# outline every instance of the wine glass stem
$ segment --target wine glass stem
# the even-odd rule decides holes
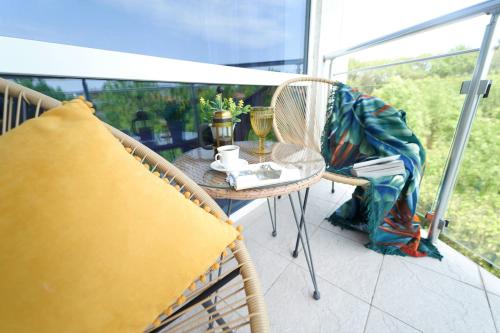
[[[260,153],[264,153],[265,151],[264,142],[265,144],[265,138],[259,137],[259,151]]]

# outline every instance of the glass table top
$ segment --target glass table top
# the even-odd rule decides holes
[[[265,142],[272,153],[261,155],[252,152],[258,148],[258,142],[250,141],[243,141],[234,143],[240,147],[240,158],[247,160],[249,164],[267,162],[271,161],[281,166],[286,167],[294,166],[299,169],[301,179],[294,182],[299,182],[323,172],[325,167],[325,163],[321,154],[309,148],[291,144],[270,142]],[[197,148],[187,152],[176,160],[173,164],[177,167],[199,185],[204,187],[222,189],[232,189],[226,180],[226,173],[213,170],[209,166],[214,160],[214,151],[201,148]],[[286,184],[270,185],[270,187],[282,186]]]

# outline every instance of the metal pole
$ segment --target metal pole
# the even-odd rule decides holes
[[[198,146],[204,146],[202,139],[200,135],[200,124],[201,126],[199,114],[197,108],[198,99],[196,93],[195,85],[194,84],[190,84],[190,95],[191,93],[190,99],[193,116],[194,116],[195,124],[196,131],[198,132]]]
[[[438,59],[449,57],[457,56],[477,52],[481,49],[477,48],[469,49],[452,52],[444,53],[431,56],[414,58],[412,59],[408,59],[401,61],[393,62],[380,65],[358,68],[341,72],[337,72],[332,74],[330,70],[329,77],[346,74],[350,74],[359,72],[375,70],[381,69],[394,66],[409,64],[428,61]]]
[[[331,79],[332,77],[332,70],[333,62],[335,58],[331,58],[330,60],[329,67],[328,75],[328,79]]]
[[[83,78],[82,81],[82,85],[85,98],[87,101],[91,101],[90,95],[87,83],[85,78]]]
[[[302,73],[300,73],[298,70],[298,74],[308,74],[309,64],[309,50],[310,36],[309,36],[311,29],[310,30],[311,14],[311,0],[306,0],[306,11],[305,24],[304,39],[303,58],[303,62]]]
[[[468,140],[480,97],[478,93],[480,82],[488,73],[493,52],[491,44],[495,29],[498,13],[492,15],[489,23],[485,29],[481,46],[469,89],[464,102],[461,113],[460,118],[458,122],[445,171],[443,175],[436,203],[435,213],[431,225],[429,232],[429,238],[434,244],[437,240],[442,224],[441,222],[447,209],[455,185],[464,151],[467,144]]]

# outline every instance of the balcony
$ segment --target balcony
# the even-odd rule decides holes
[[[318,302],[310,297],[313,290],[303,253],[296,259],[291,257],[296,235],[292,213],[285,198],[280,200],[277,221],[278,236],[272,237],[268,210],[264,202],[240,218],[236,212],[237,223],[244,226],[246,242],[260,276],[273,332],[495,332],[499,320],[500,308],[500,279],[499,279],[440,240],[437,245],[444,257],[441,262],[431,258],[417,258],[382,255],[364,247],[368,237],[364,234],[332,226],[325,218],[350,197],[354,187],[337,185],[335,193],[331,193],[331,182],[323,181],[311,188],[310,205],[306,211],[315,266],[322,298]]]
[[[295,40],[283,44],[283,59],[262,61],[198,59],[193,55],[172,59],[159,54],[141,53],[140,49],[110,50],[94,45],[75,46],[68,42],[56,40],[34,41],[20,33],[0,36],[1,49],[10,51],[0,53],[0,77],[9,79],[61,100],[83,95],[94,103],[97,117],[139,141],[172,163],[191,150],[201,146],[199,97],[213,96],[218,91],[253,105],[269,105],[276,88],[286,80],[306,75],[339,80],[407,111],[408,123],[423,141],[428,158],[417,210],[424,236],[429,235],[443,255],[443,260],[382,255],[365,247],[368,238],[366,234],[333,226],[326,218],[353,196],[354,186],[336,184],[333,194],[331,181],[322,180],[311,188],[306,214],[311,247],[321,298],[318,302],[311,297],[314,290],[303,250],[296,259],[291,256],[297,236],[293,213],[286,198],[277,199],[277,236],[273,237],[268,207],[264,198],[248,202],[216,201],[225,210],[232,207],[231,218],[244,229],[245,242],[258,272],[267,307],[271,332],[500,332],[500,233],[498,175],[500,162],[498,158],[500,55],[498,18],[500,11],[500,0],[491,0],[455,11],[448,10],[432,19],[413,22],[410,27],[346,47],[331,47],[352,37],[329,20],[345,15],[345,21],[354,20],[354,12],[344,13],[343,1],[323,1],[303,1],[300,13],[303,30]],[[455,44],[445,50],[426,50],[426,41],[441,38],[444,43],[456,31],[462,32],[469,29],[467,45]],[[247,115],[234,131],[236,140],[256,140]],[[150,135],[144,136],[135,128],[140,111],[151,115]],[[394,50],[409,48],[412,44],[421,45],[423,50],[409,55]],[[247,312],[238,309],[235,315],[245,318]],[[8,122],[1,113],[0,127]],[[175,115],[165,112],[173,106]],[[290,38],[288,31],[279,38]]]

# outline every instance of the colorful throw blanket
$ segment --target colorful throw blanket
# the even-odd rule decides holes
[[[414,221],[420,182],[424,168],[425,152],[417,137],[407,126],[404,111],[399,111],[377,98],[365,95],[346,85],[339,83],[334,91],[330,94],[322,143],[322,153],[327,164],[327,171],[350,175],[353,164],[374,157],[382,157],[399,154],[405,165],[405,174],[401,175],[369,178],[370,185],[366,187],[357,187],[352,198],[338,209],[329,219],[333,224],[368,232],[370,242],[365,246],[381,253],[387,254],[408,255],[417,257],[428,256],[442,259],[440,253],[427,239],[421,238],[419,225]]]

